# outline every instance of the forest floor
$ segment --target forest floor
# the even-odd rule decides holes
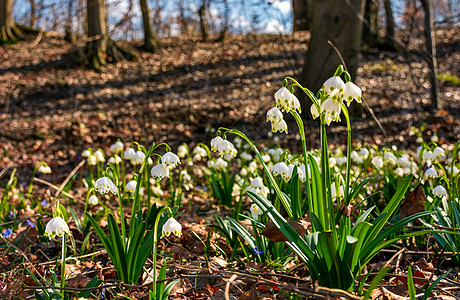
[[[139,52],[139,60],[132,62],[125,61],[105,67],[101,73],[79,67],[73,69],[65,55],[71,49],[71,45],[58,37],[44,37],[37,46],[26,42],[0,48],[0,163],[2,167],[18,168],[18,176],[26,180],[31,174],[34,164],[44,160],[55,170],[61,170],[53,180],[58,181],[78,163],[80,152],[89,147],[106,149],[119,138],[123,141],[137,141],[142,144],[166,142],[175,148],[182,143],[195,144],[199,142],[207,143],[213,137],[212,130],[222,126],[243,130],[252,140],[266,140],[269,130],[265,121],[266,113],[274,104],[274,94],[285,76],[299,77],[307,48],[309,33],[297,33],[293,35],[268,35],[230,36],[224,43],[202,42],[181,38],[163,39],[163,48],[156,54]],[[430,109],[430,88],[427,65],[415,49],[422,47],[415,40],[408,47],[412,51],[405,53],[377,52],[363,54],[355,82],[363,89],[364,117],[353,120],[353,139],[357,146],[364,143],[414,149],[416,137],[407,135],[410,127],[426,125],[425,138],[436,133],[441,143],[458,141],[460,133],[460,87],[441,80],[439,98],[444,104],[444,110],[434,111]],[[437,31],[439,73],[460,76],[460,43],[457,28]],[[328,140],[335,145],[344,145],[346,140],[345,125],[334,124],[330,129],[332,133]],[[298,146],[300,142],[296,140],[295,122],[288,122],[290,135],[280,140],[282,145]],[[307,141],[311,147],[318,147],[318,127],[315,122],[310,127]],[[377,125],[368,108],[371,108],[384,130]],[[140,42],[123,44],[134,49]]]
[[[0,47],[0,192],[14,168],[22,190],[26,188],[36,164],[43,160],[52,168],[52,174],[44,175],[47,181],[59,186],[82,160],[81,153],[90,146],[94,150],[101,148],[108,154],[110,146],[119,138],[126,143],[136,141],[147,147],[152,143],[167,142],[175,152],[179,144],[186,143],[191,147],[201,142],[208,144],[215,135],[214,130],[221,126],[243,130],[253,141],[272,143],[265,114],[274,104],[274,94],[281,86],[283,78],[287,76],[298,78],[302,68],[309,38],[309,33],[298,33],[290,35],[263,35],[229,36],[225,43],[204,42],[182,38],[169,38],[162,40],[163,46],[156,54],[144,53],[138,50],[139,42],[127,42],[122,45],[139,53],[138,61],[125,61],[105,67],[99,72],[72,66],[67,56],[73,47],[58,36],[44,36],[37,45],[27,42]],[[429,71],[420,54],[421,42],[415,39],[408,44],[409,51],[400,53],[371,51],[363,53],[355,83],[363,89],[364,114],[353,120],[353,142],[355,146],[370,145],[415,150],[417,137],[409,134],[410,127],[424,128],[423,137],[428,141],[435,135],[441,144],[453,144],[460,140],[460,85],[440,79],[439,97],[443,103],[443,110],[431,111]],[[439,73],[460,76],[460,41],[457,27],[436,31]],[[342,124],[333,124],[328,128],[331,147],[343,147],[346,143],[346,127]],[[280,145],[294,150],[300,147],[294,121],[288,119],[289,135],[280,135]],[[202,289],[189,299],[203,299],[216,292],[214,288],[220,284],[219,294],[213,299],[223,299],[224,281],[220,280],[214,286],[201,282]],[[183,218],[184,226],[206,235],[201,219],[212,219],[220,210],[209,210],[206,216],[195,219]],[[307,141],[310,147],[319,147],[318,123],[309,122]],[[51,201],[54,193],[46,186],[39,186],[33,194]],[[85,267],[95,269],[110,279],[107,269],[85,261]],[[79,199],[77,207],[82,210],[83,192],[74,190],[68,193]],[[36,267],[44,268],[49,264],[42,257]],[[228,279],[234,274],[221,271],[220,275]],[[46,253],[52,257],[59,252],[55,244],[52,253]],[[9,259],[7,255],[0,259],[0,267]],[[177,247],[174,255],[187,255]],[[141,296],[130,295],[141,298],[147,295],[143,291]]]

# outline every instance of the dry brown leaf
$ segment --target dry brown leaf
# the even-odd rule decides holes
[[[264,229],[261,234],[269,239],[274,242],[287,241],[289,241],[288,240],[275,225],[271,220],[266,224]],[[300,236],[304,236],[306,234],[308,226],[309,226],[308,222],[307,222],[303,220],[298,220],[294,221],[287,221]]]
[[[426,197],[423,192],[422,186],[419,184],[415,189],[408,194],[402,202],[399,212],[399,219],[401,220],[407,217],[415,214],[421,212],[425,211],[425,201]]]

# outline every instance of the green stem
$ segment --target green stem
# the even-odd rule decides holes
[[[35,166],[33,172],[32,176],[30,180],[27,194],[27,198],[30,197],[33,191],[33,179],[34,179],[39,166],[41,165],[39,164]]]
[[[66,255],[66,235],[64,232],[62,239],[62,249],[61,268],[61,278],[60,287],[63,288],[65,287],[65,269],[66,261],[65,263]],[[61,294],[63,300],[64,298],[65,290],[61,290]]]
[[[126,251],[126,233],[125,222],[123,206],[123,199],[119,189],[117,189],[117,193],[119,204],[119,210],[121,226],[123,241],[122,240],[124,250]],[[134,219],[131,219],[131,223],[132,221]]]
[[[327,231],[331,230],[331,225],[329,215],[330,210],[330,206],[329,199],[327,191],[327,186],[330,189],[331,184],[327,185],[328,180],[326,179],[329,175],[328,168],[328,161],[327,140],[325,124],[325,116],[323,113],[321,116],[321,132],[320,136],[321,144],[321,164],[322,198],[324,202],[325,207],[319,209],[319,213],[322,217],[323,228]]]
[[[351,146],[352,148],[351,141],[351,125],[348,111],[346,106],[342,102],[342,109],[344,113],[346,119],[347,125],[347,158],[346,179],[346,184],[344,193],[345,205],[348,205],[352,199],[348,199],[349,191],[350,174],[351,166]]]
[[[125,175],[125,166],[124,155],[124,151],[122,150],[120,154],[121,160],[121,171],[122,185],[122,190],[123,196],[125,193],[126,180]]]
[[[91,186],[94,186],[94,182],[93,171],[93,167],[91,164],[89,167],[90,171],[89,169],[90,180]]]
[[[158,235],[158,228],[159,222],[164,211],[168,210],[172,214],[171,210],[168,206],[164,206],[159,212],[156,217],[155,223],[154,226],[154,231],[153,252],[153,287],[152,291],[155,298],[153,299],[156,299],[156,288],[157,276],[156,272],[157,262],[157,255]]]
[[[306,140],[305,133],[304,125],[301,118],[300,114],[299,114],[295,111],[291,111],[291,113],[294,117],[296,121],[299,128],[299,132],[301,140],[304,160],[305,170],[306,181],[305,182],[305,187],[307,194],[307,199],[309,207],[308,207],[310,211],[313,210],[313,206],[311,190],[309,174],[310,173],[310,169],[308,161],[307,152]]]

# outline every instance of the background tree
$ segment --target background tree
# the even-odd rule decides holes
[[[365,21],[363,25],[362,37],[363,47],[368,48],[373,48],[378,46],[378,35],[379,29],[378,24],[379,26],[378,18],[379,14],[378,13],[378,5],[375,0],[367,0],[365,5],[364,16]]]
[[[210,33],[208,20],[207,17],[207,4],[206,0],[202,0],[202,4],[198,10],[198,14],[199,16],[201,33],[202,39],[203,41],[207,41],[209,37]]]
[[[302,83],[310,88],[315,92],[320,88],[325,80],[333,74],[338,65],[342,63],[336,51],[328,43],[329,40],[337,49],[341,54],[354,81],[358,65],[361,44],[362,22],[362,15],[364,11],[365,0],[359,0],[342,1],[328,0],[318,0],[313,2],[313,8],[312,33],[301,77]]]
[[[149,10],[147,0],[140,0],[140,4],[142,15],[143,24],[144,38],[144,43],[142,47],[143,50],[150,52],[154,52],[159,48],[160,44],[156,34],[153,30],[152,24],[150,18]]]
[[[293,16],[293,31],[297,31],[308,30],[310,29],[310,24],[312,16],[312,0],[292,0]]]
[[[392,7],[391,2],[390,0],[384,0],[385,19],[386,23],[385,39],[384,43],[386,47],[390,50],[396,50],[395,31],[395,24]]]
[[[12,14],[13,0],[0,0],[0,44],[13,43],[17,42],[17,40],[23,38],[23,34],[21,30],[17,26],[14,22]]]
[[[109,36],[107,29],[107,21],[106,6],[104,0],[87,0],[87,14],[88,36],[88,41],[85,50],[85,60],[88,62],[89,66],[97,70],[100,70],[101,66],[105,65],[109,62],[113,63],[125,59],[123,58],[133,59],[137,56],[132,52],[117,46]]]

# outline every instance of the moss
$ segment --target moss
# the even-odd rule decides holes
[[[456,87],[460,86],[460,77],[458,77],[458,76],[446,73],[441,73],[439,74],[438,75],[438,80],[439,80],[445,83]]]

